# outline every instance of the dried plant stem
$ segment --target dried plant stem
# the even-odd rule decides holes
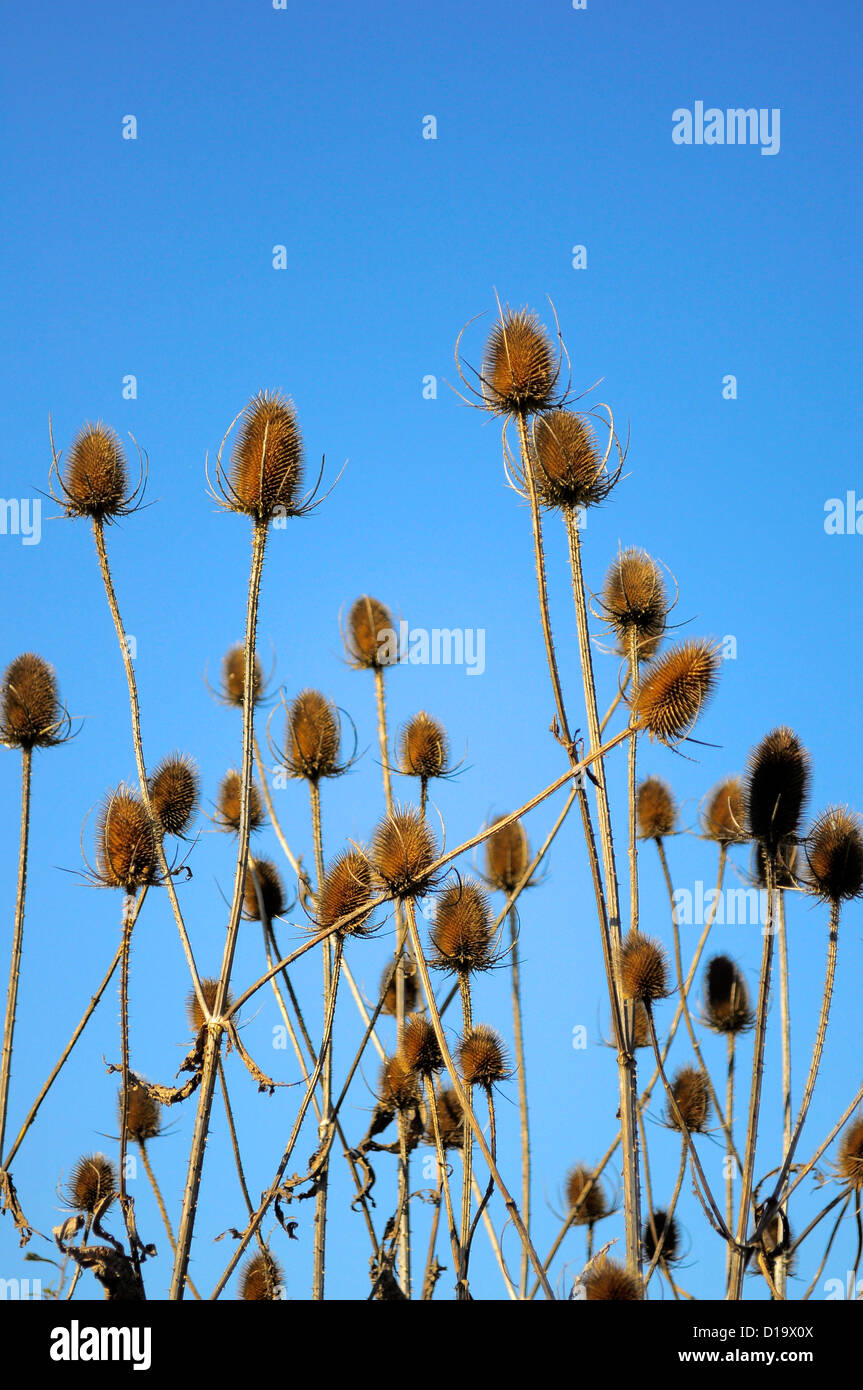
[[[446,1158],[446,1153],[442,1141],[434,1089],[431,1077],[426,1074],[425,1085],[427,1104],[432,1123],[438,1167],[439,1189],[443,1191],[456,1279],[460,1279],[461,1250],[449,1182],[449,1169]]]
[[[322,1300],[324,1295],[325,1258],[329,1164],[328,1153],[317,1176],[314,1230],[313,1300]],[[316,895],[320,895],[324,877],[323,842],[321,816],[320,788],[317,781],[311,780],[309,784],[316,876]],[[320,1137],[323,1142],[327,1140],[331,1123],[332,1049],[329,1048],[325,1059],[322,1074],[322,1109]],[[328,1014],[333,986],[332,942],[328,937],[322,944],[324,1017]]]
[[[146,1144],[143,1140],[139,1140],[138,1145],[143,1165],[151,1185],[163,1223],[165,1227],[171,1249],[175,1250],[176,1242],[162,1193],[151,1164]],[[201,1296],[191,1278],[187,1278],[187,1284],[196,1300],[201,1301]]]
[[[782,1047],[783,1145],[783,1162],[790,1148],[792,1120],[791,1063],[791,1038],[788,952],[784,890],[780,888],[778,892],[778,929],[780,1000]],[[788,1266],[787,1258],[784,1254],[777,1257],[775,1283],[779,1298],[784,1301],[786,1295]]]
[[[128,1196],[126,1188],[126,1167],[128,1136],[127,1130],[128,1118],[130,1061],[128,1007],[129,965],[132,933],[136,918],[134,895],[128,894],[124,897],[122,930],[120,972],[121,1077],[119,1184],[118,1200],[122,1211],[130,1244],[130,1254],[136,1273],[140,1278],[140,1259],[134,1221],[134,1200]]]
[[[786,1199],[790,1196],[812,1169],[846,1123],[852,1114],[863,1101],[863,1085],[861,1085],[851,1102],[826,1137],[819,1145],[809,1162],[797,1170],[794,1180],[789,1186]]]
[[[463,1160],[463,1172],[460,1241],[460,1255],[458,1271],[457,1296],[461,1301],[470,1298],[468,1290],[468,1269],[469,1237],[471,1214],[471,1193],[473,1170],[473,1136],[467,1110],[463,1114],[462,1156]],[[467,1036],[472,1027],[472,1015],[470,981],[469,976],[463,972],[459,977],[462,1017],[463,1037]],[[469,1109],[473,1108],[473,1086],[465,1086]]]
[[[733,1226],[733,1192],[734,1176],[730,1160],[733,1148],[734,1097],[736,1052],[736,1035],[730,1031],[726,1036],[727,1068],[726,1095],[726,1166],[725,1170],[726,1190],[726,1224],[730,1230]],[[726,1294],[730,1286],[731,1262],[732,1249],[731,1245],[726,1244]]]
[[[4,1148],[18,989],[22,953],[27,877],[32,774],[32,748],[23,747],[21,769],[21,797],[20,828],[16,902],[8,989],[7,993],[0,1074],[0,1159]]]
[[[425,1268],[420,1297],[420,1301],[428,1301],[432,1299],[437,1278],[442,1269],[436,1262],[436,1248],[440,1217],[441,1204],[443,1200],[443,1187],[444,1175],[439,1165],[438,1170],[437,1187],[433,1204],[432,1218],[430,1224],[429,1241]]]
[[[833,1227],[824,1252],[823,1257],[813,1278],[802,1297],[801,1301],[808,1301],[824,1269],[835,1239],[851,1198],[851,1194],[849,1193]]]
[[[639,920],[638,848],[637,825],[636,764],[637,760],[637,729],[632,715],[630,721],[631,733],[628,752],[629,855],[630,875],[630,931],[638,932]],[[639,685],[638,644],[636,632],[630,633],[630,646],[629,663],[631,690],[631,705],[634,709]]]
[[[250,1198],[231,1104],[222,1060],[220,1056],[217,1065],[218,1075],[222,1097],[236,1169],[248,1216],[252,1216],[254,1210]],[[259,1229],[256,1233],[261,1250],[265,1251],[266,1247]]]
[[[653,1217],[653,1206],[650,1207],[650,1219],[655,1248],[650,1264],[644,1278],[644,1285],[646,1289],[656,1266],[661,1261],[667,1234],[674,1216],[686,1170],[688,1155],[687,1142],[685,1137],[682,1141],[680,1164],[676,1182],[671,1199],[666,1211],[664,1229],[658,1237]]]
[[[509,913],[513,1024],[519,1099],[522,1170],[522,1213],[526,1228],[530,1231],[531,1168],[529,1122],[521,995],[517,912],[513,905]],[[526,1297],[529,1266],[527,1252],[523,1248],[519,1291],[521,1299]]]
[[[629,681],[629,674],[627,668],[627,673],[621,686],[618,690],[601,721],[599,727],[600,733],[603,733],[606,727],[618,706],[627,693]]]

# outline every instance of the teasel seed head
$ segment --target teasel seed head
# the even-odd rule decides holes
[[[186,1013],[189,1026],[193,1033],[197,1034],[205,1026],[206,1021],[196,994],[193,988],[187,995],[186,1004]],[[203,978],[200,982],[203,995],[209,1011],[212,1014],[217,996],[219,980],[215,978]],[[233,1005],[233,995],[229,988],[227,992],[224,1006],[227,1011]]]
[[[691,1134],[705,1132],[709,1120],[711,1104],[707,1079],[703,1071],[697,1068],[689,1066],[680,1069],[672,1081],[671,1088],[684,1124]],[[668,1124],[675,1129],[680,1128],[674,1108],[669,1100],[667,1112]]]
[[[398,1111],[409,1109],[417,1105],[420,1100],[420,1094],[417,1076],[402,1053],[396,1053],[384,1059],[380,1073],[379,1088],[379,1101],[387,1110]]]
[[[220,783],[217,793],[216,819],[221,828],[229,832],[238,833],[240,825],[241,795],[241,776],[238,770],[230,768]],[[249,823],[251,832],[259,830],[264,823],[266,816],[259,788],[253,780],[250,784],[249,805]]]
[[[424,781],[446,775],[449,762],[449,750],[446,732],[442,725],[423,710],[408,721],[402,730],[399,741],[399,765],[402,773],[420,778]]]
[[[558,373],[554,352],[546,330],[535,313],[526,309],[516,311],[507,306],[493,326],[486,345],[481,374],[482,392],[488,409],[494,413],[524,415],[542,410],[551,404]]]
[[[848,1126],[843,1136],[838,1155],[837,1166],[840,1180],[857,1191],[863,1190],[863,1117],[858,1116]]]
[[[713,840],[720,844],[728,845],[746,838],[746,814],[744,790],[743,785],[739,778],[732,776],[721,782],[710,794],[706,808],[702,815],[702,830],[706,838]]]
[[[644,1253],[647,1261],[652,1261],[660,1242],[662,1246],[660,1260],[671,1265],[680,1255],[679,1229],[673,1214],[670,1218],[664,1210],[658,1209],[645,1222],[643,1237]]]
[[[128,1090],[126,1129],[127,1138],[137,1142],[144,1143],[160,1135],[162,1125],[161,1104],[143,1087],[132,1081]],[[118,1122],[122,1124],[123,1093],[121,1088],[118,1097]]]
[[[629,1272],[624,1265],[603,1256],[594,1263],[584,1277],[585,1296],[587,1301],[641,1301],[643,1297],[643,1287],[640,1280]]]
[[[104,886],[120,888],[131,894],[140,887],[152,885],[158,881],[157,841],[152,821],[140,797],[128,787],[122,784],[116,790],[109,793],[102,806],[97,825],[96,876]]]
[[[658,839],[674,832],[677,814],[672,792],[667,783],[656,777],[650,777],[642,781],[637,790],[637,817],[639,832],[643,839]]]
[[[393,970],[391,961],[389,961],[382,972],[379,991],[386,991],[380,1014],[395,1017],[397,1012],[397,984],[395,975],[391,978]],[[405,1014],[414,1013],[419,1001],[419,988],[416,971],[416,965],[407,959],[404,963],[404,988]]]
[[[510,1076],[511,1072],[501,1038],[492,1028],[482,1023],[469,1028],[458,1046],[458,1058],[464,1083],[469,1086],[476,1085],[488,1091]]]
[[[717,955],[709,961],[706,970],[706,1014],[708,1024],[715,1032],[736,1035],[748,1030],[754,1024],[754,1014],[750,1006],[749,992],[742,972],[737,964],[727,955]]]
[[[60,483],[67,514],[91,517],[96,520],[110,520],[116,516],[125,514],[129,505],[126,458],[118,437],[111,428],[99,421],[94,424],[88,421],[77,434],[69,450],[64,473]]]
[[[423,896],[431,886],[431,867],[436,858],[437,849],[433,832],[426,820],[415,807],[396,808],[376,826],[373,837],[370,858],[375,874],[388,893],[400,900]]]
[[[27,749],[50,746],[63,741],[60,735],[67,720],[60,702],[55,671],[43,658],[31,651],[17,656],[5,670],[0,685],[0,742],[8,746]]]
[[[243,709],[245,681],[245,646],[241,643],[230,648],[223,658],[222,671],[222,697],[225,703]],[[254,660],[252,690],[253,704],[257,704],[262,694],[264,682],[263,671],[257,655]]]
[[[243,1267],[240,1278],[239,1289],[239,1298],[243,1301],[276,1301],[280,1299],[284,1284],[284,1272],[278,1261],[267,1251],[260,1250],[250,1257]]]
[[[267,520],[279,510],[285,514],[295,514],[299,503],[303,468],[303,443],[293,403],[278,392],[260,392],[250,401],[242,417],[239,434],[233,453],[229,495],[233,510]]]
[[[186,755],[178,752],[168,756],[161,761],[149,779],[150,801],[156,821],[163,832],[175,836],[182,836],[189,826],[197,808],[199,793],[199,776],[195,763]]]
[[[568,410],[556,410],[537,417],[533,429],[532,467],[539,499],[546,507],[568,511],[581,507],[587,508],[602,502],[612,489],[618,477],[607,474],[591,423],[584,417]]]
[[[527,835],[520,819],[501,826],[490,835],[485,842],[486,866],[486,878],[493,888],[509,893],[515,889],[527,870],[530,860],[530,849]],[[497,817],[492,824],[497,824],[504,817]]]
[[[371,867],[365,854],[358,850],[352,849],[339,854],[328,867],[318,894],[316,920],[317,925],[321,930],[333,927],[340,919],[361,908],[367,909],[341,929],[345,935],[362,935],[373,909],[367,906],[374,890]]]
[[[304,778],[315,784],[320,778],[338,776],[345,768],[339,764],[341,733],[339,716],[336,708],[320,691],[305,689],[292,701],[288,709],[286,729],[286,767],[291,776]]]
[[[444,1062],[433,1026],[429,1020],[422,1015],[415,1015],[406,1022],[401,1049],[403,1057],[408,1067],[419,1076],[429,1076],[443,1068]]]
[[[573,1218],[573,1225],[591,1225],[610,1214],[610,1208],[598,1177],[587,1193]],[[592,1170],[583,1165],[577,1165],[569,1173],[566,1184],[566,1197],[568,1207],[572,1212],[593,1177]]]
[[[104,1154],[98,1153],[80,1157],[72,1170],[66,1195],[70,1207],[74,1210],[93,1214],[104,1198],[109,1197],[108,1206],[118,1192],[118,1180],[115,1166]]]
[[[763,846],[769,859],[774,860],[781,846],[796,839],[810,783],[810,763],[809,754],[793,731],[784,726],[772,730],[750,754],[746,778],[745,795],[749,833]]]
[[[462,1147],[463,1139],[463,1109],[454,1089],[438,1089],[435,1094],[435,1105],[442,1146],[445,1149]],[[434,1125],[430,1116],[425,1136],[426,1142],[435,1145]]]
[[[631,931],[624,940],[619,950],[618,971],[624,998],[645,1003],[664,998],[668,993],[668,970],[666,953],[659,941]]]
[[[846,807],[833,806],[826,809],[816,820],[807,838],[806,851],[808,870],[806,880],[809,890],[827,902],[837,903],[859,897],[863,891],[863,832],[858,814]]]
[[[632,705],[634,721],[648,731],[652,740],[671,743],[687,737],[715,686],[719,674],[720,656],[715,643],[697,638],[675,646],[647,667]]]
[[[464,975],[489,969],[495,958],[491,931],[492,923],[491,912],[487,897],[478,883],[471,879],[452,881],[441,893],[437,901],[435,918],[430,935],[430,942],[434,955],[430,962],[433,967]]]
[[[605,619],[620,640],[624,653],[629,657],[631,641],[635,640],[641,657],[641,645],[645,640],[657,640],[665,630],[669,602],[663,577],[659,566],[646,551],[636,548],[630,548],[620,552],[608,570],[601,596],[601,603]]]
[[[348,617],[345,644],[348,657],[354,668],[380,668],[397,662],[398,656],[393,616],[385,605],[369,595],[362,595],[352,605]]]
[[[249,858],[244,893],[244,912],[248,920],[261,920],[261,903],[266,917],[270,921],[283,915],[287,908],[287,899],[282,881],[275,864],[271,860]],[[261,901],[259,902],[258,889]],[[257,877],[257,890],[255,883]]]

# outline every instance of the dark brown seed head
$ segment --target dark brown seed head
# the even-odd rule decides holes
[[[288,710],[286,732],[287,751],[286,764],[291,775],[316,782],[322,777],[332,777],[345,770],[339,766],[340,724],[338,712],[333,704],[317,690],[308,689],[301,692],[293,701]]]
[[[591,1225],[609,1214],[609,1206],[603,1189],[598,1178],[587,1191],[587,1189],[593,1175],[590,1169],[582,1165],[576,1165],[568,1175],[566,1186],[567,1203],[570,1210],[578,1208],[572,1222],[577,1225]]]
[[[397,1008],[397,990],[396,979],[393,973],[392,960],[383,969],[379,990],[385,992],[381,1013],[388,1016],[396,1016]],[[416,1009],[419,998],[419,990],[416,972],[416,964],[406,961],[404,971],[404,994],[406,1014],[412,1013]]]
[[[222,698],[229,704],[239,708],[243,707],[245,680],[245,648],[242,643],[231,648],[224,656],[222,670]],[[254,704],[259,700],[263,686],[263,672],[256,654],[254,662],[252,689]]]
[[[262,392],[252,399],[243,414],[238,439],[233,453],[230,491],[234,510],[261,518],[270,518],[276,511],[290,515],[297,507],[302,482],[303,444],[293,403],[278,393]]]
[[[586,418],[565,410],[557,410],[538,417],[534,423],[532,466],[537,489],[541,502],[547,507],[568,510],[599,504],[608,494],[616,481],[605,470],[592,427]]]
[[[127,499],[127,473],[125,455],[115,431],[100,422],[93,424],[88,422],[76,436],[69,451],[62,486],[68,513],[78,515],[84,515],[97,519],[109,518],[123,512]]]
[[[492,329],[486,345],[482,369],[482,390],[488,409],[498,414],[530,414],[545,408],[551,403],[557,375],[554,353],[546,331],[536,314],[525,309],[516,311],[506,307]]]
[[[230,769],[220,783],[217,794],[217,821],[223,829],[238,833],[240,825],[241,795],[241,775],[236,769]],[[250,785],[249,808],[250,831],[258,831],[264,822],[265,814],[259,789],[253,780]]]
[[[619,949],[619,976],[624,998],[638,1000],[642,1002],[653,1001],[663,998],[667,995],[668,968],[666,955],[661,943],[638,932],[630,932]]]
[[[586,1301],[639,1301],[643,1299],[643,1289],[640,1280],[629,1272],[624,1265],[603,1256],[593,1264],[583,1279]]]
[[[834,903],[859,897],[863,891],[863,833],[859,816],[847,807],[831,806],[817,818],[807,840],[806,852],[808,867],[807,883],[811,890],[823,899]]]
[[[679,1229],[674,1216],[669,1217],[664,1210],[656,1210],[650,1215],[645,1223],[643,1238],[645,1258],[651,1262],[661,1241],[660,1260],[671,1265],[676,1260],[680,1253]]]
[[[721,844],[729,844],[746,837],[745,825],[746,817],[743,783],[736,777],[729,777],[717,786],[711,793],[702,816],[702,828],[705,836]]]
[[[377,825],[373,836],[370,858],[375,873],[387,892],[400,899],[422,896],[430,886],[430,869],[436,858],[437,850],[434,835],[427,821],[415,807],[397,808]]]
[[[763,845],[768,858],[773,859],[782,845],[796,838],[810,782],[810,761],[808,753],[792,730],[784,726],[772,730],[750,754],[745,787],[745,796],[749,833]]]
[[[420,1097],[419,1086],[417,1076],[400,1052],[384,1059],[381,1070],[379,1084],[379,1101],[386,1109],[397,1111],[408,1109],[418,1104]]]
[[[419,1076],[429,1076],[443,1068],[444,1062],[433,1026],[423,1015],[416,1015],[407,1021],[404,1033],[401,1051],[407,1066]]]
[[[666,743],[677,741],[689,735],[718,678],[720,657],[714,643],[702,639],[688,641],[671,649],[648,667],[633,703],[633,713],[637,723],[648,730],[651,738]]]
[[[258,1251],[246,1263],[241,1272],[239,1287],[239,1298],[243,1301],[275,1301],[281,1298],[284,1285],[284,1275],[282,1267],[268,1251]]]
[[[48,746],[57,741],[56,736],[63,718],[55,674],[52,667],[42,658],[34,653],[24,653],[13,660],[5,670],[0,687],[0,742],[14,747],[31,748],[35,746]]]
[[[345,642],[348,656],[354,667],[370,669],[394,664],[398,661],[397,638],[392,615],[386,606],[371,596],[362,595],[353,605],[348,616],[347,631]]]
[[[450,1088],[436,1091],[435,1101],[439,1131],[443,1148],[461,1148],[463,1141],[463,1111],[456,1092]],[[434,1126],[430,1118],[425,1137],[428,1143],[435,1144]]]
[[[717,1033],[738,1034],[749,1029],[754,1021],[754,1015],[750,1005],[748,988],[741,970],[729,956],[717,955],[708,962],[706,973],[706,1011],[708,1024]]]
[[[158,865],[156,839],[152,822],[143,803],[136,793],[122,784],[117,790],[108,794],[100,813],[97,828],[97,875],[104,886],[123,888],[129,894],[141,887],[155,883],[158,876]]]
[[[287,909],[287,899],[282,881],[275,864],[268,860],[250,860],[246,877],[244,896],[244,913],[249,920],[262,920],[262,906],[264,916],[270,921],[281,916]]]
[[[318,897],[317,912],[317,923],[322,930],[331,927],[342,918],[360,909],[365,909],[374,892],[371,867],[366,856],[358,850],[348,850],[337,856],[326,871]],[[372,911],[370,907],[346,925],[342,930],[347,934],[362,934]]]
[[[403,727],[399,742],[399,758],[400,770],[405,774],[426,780],[444,775],[448,770],[449,754],[447,735],[442,725],[422,710]]]
[[[184,754],[175,753],[166,757],[157,767],[149,780],[150,799],[155,818],[164,833],[179,836],[187,830],[196,811],[199,793],[199,776],[194,762]]]
[[[644,551],[634,547],[621,552],[609,568],[602,593],[601,602],[605,618],[620,640],[627,657],[634,638],[641,654],[641,643],[648,639],[655,640],[664,632],[669,604],[664,581],[659,565]]]
[[[471,879],[451,882],[439,896],[430,941],[434,955],[430,962],[434,967],[466,975],[489,968],[494,959],[491,913],[487,897],[478,883]]]
[[[206,1022],[194,988],[187,995],[186,1006],[187,1020],[193,1033],[197,1034]],[[211,1015],[215,1005],[218,988],[218,980],[213,978],[205,978],[200,981],[203,995],[209,1011]],[[229,1009],[234,1001],[230,988],[226,994],[225,1009]]]
[[[492,887],[510,893],[517,886],[527,869],[530,861],[530,852],[528,839],[520,819],[503,825],[486,839],[486,876]],[[497,824],[504,817],[497,817],[493,824]]]
[[[69,1204],[74,1210],[93,1214],[101,1201],[108,1195],[112,1201],[118,1190],[118,1184],[115,1166],[105,1155],[100,1153],[81,1157],[73,1168],[68,1187],[67,1198]]]
[[[676,820],[676,810],[672,792],[668,784],[658,778],[651,777],[646,779],[639,785],[637,793],[637,817],[639,832],[644,839],[660,838],[673,832]]]
[[[838,1168],[840,1179],[859,1192],[863,1187],[863,1117],[857,1117],[848,1127],[843,1136],[838,1155]]]
[[[506,1055],[499,1035],[486,1024],[474,1025],[465,1035],[458,1046],[458,1057],[464,1082],[467,1086],[478,1085],[488,1090],[511,1075]]]
[[[152,1097],[144,1087],[131,1082],[128,1093],[126,1132],[128,1139],[143,1143],[159,1135],[161,1128],[161,1106],[158,1100]],[[118,1121],[122,1124],[122,1088],[118,1096]]]
[[[693,1067],[684,1067],[679,1070],[671,1084],[671,1089],[683,1122],[690,1133],[700,1133],[706,1130],[710,1114],[710,1099],[708,1083],[704,1073],[700,1069]],[[680,1129],[680,1124],[673,1106],[669,1100],[667,1112],[667,1119],[670,1126],[675,1129]]]

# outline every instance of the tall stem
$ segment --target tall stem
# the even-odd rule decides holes
[[[780,996],[782,1047],[783,1144],[783,1163],[787,1155],[791,1140],[792,1117],[790,1026],[789,970],[784,889],[778,890],[778,917]],[[777,1257],[775,1281],[779,1298],[784,1300],[786,1295],[788,1266],[787,1258],[784,1254]]]
[[[630,930],[637,933],[639,922],[638,848],[637,827],[636,766],[637,754],[637,731],[633,726],[628,751],[629,850],[630,878]],[[639,685],[638,648],[637,636],[634,630],[630,635],[630,659],[629,663],[631,687],[631,701],[634,708]]]
[[[22,750],[21,786],[21,812],[16,903],[8,990],[7,994],[0,1074],[0,1161],[3,1153],[11,1072],[12,1054],[23,939],[28,858],[32,762],[32,749],[25,746]]]
[[[324,1295],[326,1232],[329,1164],[328,1151],[317,1179],[314,1230],[313,1300],[322,1300]],[[316,781],[309,781],[316,872],[316,892],[319,899],[324,877],[323,846],[321,818],[320,787]],[[327,1141],[331,1119],[332,1050],[328,1049],[323,1068],[320,1137],[323,1142]],[[324,1018],[329,1010],[333,984],[332,973],[332,938],[326,938],[322,943]]]
[[[520,980],[520,966],[518,948],[517,913],[514,905],[509,912],[513,1023],[519,1097],[522,1170],[522,1213],[526,1228],[530,1229],[531,1165],[530,1154],[529,1122]],[[520,1286],[520,1298],[526,1297],[529,1266],[527,1252],[523,1250],[522,1255]]]
[[[726,1189],[726,1224],[730,1230],[733,1225],[733,1192],[734,1174],[732,1166],[735,1067],[736,1053],[736,1035],[730,1031],[727,1035],[727,1073],[726,1096],[726,1150],[725,1167]],[[729,1243],[726,1247],[726,1293],[730,1287],[732,1249]]]
[[[463,1167],[459,1272],[458,1283],[458,1299],[463,1300],[469,1299],[467,1259],[471,1214],[471,1191],[473,1167],[472,1132],[466,1108],[463,1117],[463,1136],[462,1143]],[[472,1027],[472,1015],[470,982],[468,974],[462,973],[459,977],[460,994],[462,1007],[463,1037],[467,1036]],[[468,1100],[468,1109],[473,1109],[473,1087],[466,1084],[465,1089]]]

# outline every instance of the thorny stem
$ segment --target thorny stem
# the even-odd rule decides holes
[[[782,1049],[783,1144],[783,1162],[787,1155],[790,1144],[792,1123],[789,974],[785,902],[785,892],[781,887],[778,891],[778,919],[780,998]],[[782,1254],[777,1257],[776,1270],[776,1287],[780,1299],[785,1300],[787,1285],[788,1263],[786,1255]]]
[[[176,1249],[176,1242],[162,1193],[151,1164],[145,1141],[138,1139],[138,1146],[144,1167],[151,1185],[172,1251]],[[201,1301],[201,1296],[192,1280],[188,1278],[187,1283],[196,1300]]]
[[[630,929],[633,933],[638,931],[639,917],[638,855],[637,822],[636,770],[637,752],[637,730],[633,727],[628,752],[629,845],[630,883]],[[638,647],[636,634],[634,629],[630,635],[630,651],[629,664],[631,684],[631,704],[634,709],[639,685]]]
[[[440,1130],[439,1117],[433,1083],[429,1074],[424,1077],[427,1102],[433,1130],[438,1167],[439,1191],[442,1187],[445,1202],[456,1280],[460,1281],[461,1251],[453,1207],[449,1181],[449,1170]],[[433,1251],[433,1245],[430,1254],[430,1262]]]
[[[217,1064],[218,1075],[223,1102],[236,1169],[248,1216],[252,1217],[253,1209],[245,1176],[239,1144],[222,1060],[219,1056]],[[265,1252],[266,1248],[259,1229],[256,1233],[261,1250]]]
[[[127,1127],[128,1121],[130,1061],[128,1007],[129,965],[132,932],[136,918],[134,897],[130,894],[124,897],[123,913],[120,972],[121,1075],[120,1134],[119,1183],[119,1203],[123,1214],[130,1243],[130,1252],[136,1274],[140,1275],[138,1243],[135,1236],[132,1200],[128,1196],[126,1190],[126,1158],[128,1138]]]
[[[653,1219],[653,1210],[652,1205],[650,1218],[655,1248],[651,1261],[644,1279],[644,1285],[646,1289],[656,1266],[662,1259],[666,1238],[673,1219],[686,1170],[688,1155],[686,1138],[682,1138],[681,1159],[677,1178],[670,1202],[666,1211],[664,1229],[658,1237]]]
[[[530,1230],[530,1208],[531,1174],[528,1106],[520,981],[520,966],[518,948],[517,914],[514,905],[509,913],[510,938],[511,948],[510,955],[512,979],[512,1001],[514,1037],[519,1096],[521,1150],[522,1156],[522,1211],[526,1227]],[[519,1292],[522,1299],[526,1297],[529,1265],[527,1253],[523,1248]]]
[[[314,1229],[313,1300],[322,1300],[324,1296],[326,1233],[329,1163],[328,1153],[317,1178]],[[310,780],[309,787],[316,873],[316,892],[319,899],[324,879],[323,844],[321,818],[320,788],[317,781]],[[327,1141],[331,1120],[332,1050],[328,1049],[322,1073],[322,1111],[320,1131],[321,1141]],[[332,944],[328,937],[322,943],[324,1017],[328,1013],[333,985],[332,956]]]
[[[471,1187],[473,1168],[472,1132],[466,1108],[463,1115],[463,1133],[462,1144],[463,1172],[460,1247],[458,1278],[458,1299],[463,1300],[468,1299],[468,1242],[471,1213]],[[470,982],[469,977],[465,972],[459,975],[459,981],[462,1009],[463,1037],[466,1037],[472,1027],[472,1016]],[[473,1107],[473,1087],[465,1085],[469,1108]]]
[[[733,1224],[733,1190],[734,1176],[730,1162],[731,1152],[733,1148],[734,1096],[736,1047],[736,1035],[730,1031],[727,1035],[727,1074],[726,1097],[726,1224],[730,1230]],[[729,1243],[726,1247],[726,1293],[728,1293],[731,1270],[731,1247]]]
[[[22,746],[20,833],[16,903],[8,990],[7,994],[0,1074],[0,1158],[2,1158],[5,1136],[13,1044],[22,951],[27,877],[32,772],[32,748]]]

